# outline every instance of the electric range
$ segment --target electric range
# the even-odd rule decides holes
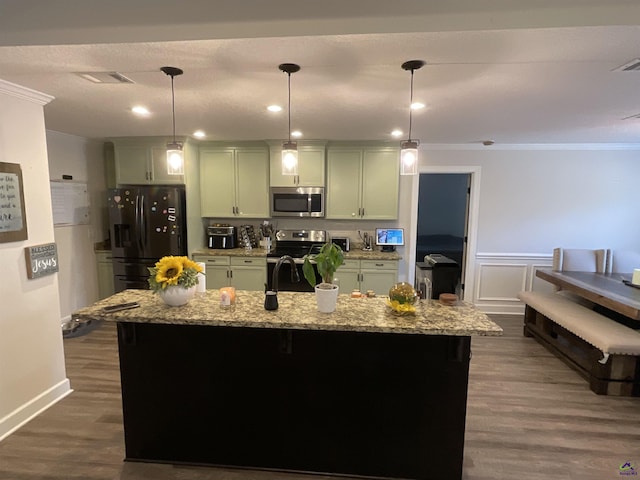
[[[267,255],[267,279],[268,283],[267,288],[271,291],[273,283],[273,272],[278,261],[281,257],[287,255],[292,257],[297,267],[300,282],[295,282],[291,280],[291,265],[287,262],[281,263],[278,275],[278,290],[283,291],[306,291],[311,292],[315,289],[305,280],[302,270],[305,255],[318,253],[323,244],[326,242],[326,231],[322,230],[278,230],[276,233],[276,241],[274,246]],[[314,268],[318,282],[321,280],[314,263]]]

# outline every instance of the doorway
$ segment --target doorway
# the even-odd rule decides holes
[[[464,290],[464,277],[466,258],[466,244],[468,224],[469,201],[471,174],[467,173],[421,173],[419,179],[418,202],[416,240],[416,261],[421,262],[428,254],[437,254],[455,261],[459,267],[461,272],[459,288]]]

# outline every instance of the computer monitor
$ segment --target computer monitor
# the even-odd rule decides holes
[[[383,251],[394,251],[396,246],[404,246],[404,228],[376,228],[376,245],[381,246]]]

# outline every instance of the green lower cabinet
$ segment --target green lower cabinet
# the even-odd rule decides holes
[[[240,290],[260,291],[264,291],[267,277],[267,269],[266,258],[246,257],[231,257],[231,285]]]
[[[339,282],[341,293],[349,293],[353,290],[359,290],[364,293],[369,290],[373,290],[378,295],[387,295],[390,288],[397,282],[398,274],[398,261],[361,260],[347,259],[343,265],[337,270],[336,275]]]
[[[205,273],[207,289],[217,289],[227,286],[233,286],[239,290],[263,291],[267,273],[266,259],[258,257],[241,257],[196,255],[192,258],[197,262],[204,262],[206,269]]]
[[[107,298],[115,293],[114,282],[112,255],[110,251],[95,252],[97,262],[98,284],[98,295],[99,299]]]

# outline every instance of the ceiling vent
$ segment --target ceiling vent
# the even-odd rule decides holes
[[[112,84],[117,83],[134,83],[132,80],[118,72],[76,72],[76,74],[85,79],[91,82],[96,83],[108,83]]]
[[[640,58],[636,58],[619,67],[616,68],[612,71],[619,71],[623,72],[628,71],[636,71],[640,70]]]

